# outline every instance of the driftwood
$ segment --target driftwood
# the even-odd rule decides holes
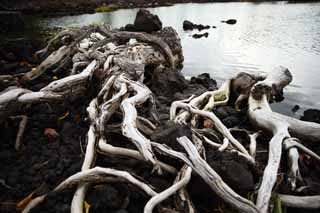
[[[292,76],[288,69],[281,67],[269,73],[240,73],[226,82],[217,90],[206,92],[197,97],[193,96],[186,100],[177,100],[172,103],[170,111],[170,120],[178,124],[190,124],[193,138],[183,137],[176,138],[184,152],[176,151],[158,141],[152,141],[150,135],[160,126],[155,107],[155,97],[149,88],[143,83],[147,66],[172,68],[181,67],[182,50],[176,52],[166,41],[165,32],[170,32],[171,40],[180,41],[173,29],[168,28],[162,33],[151,34],[112,30],[108,25],[63,31],[53,38],[44,49],[36,53],[44,59],[40,65],[22,77],[22,81],[29,82],[41,77],[45,72],[60,72],[60,68],[72,63],[64,77],[58,80],[53,81],[38,91],[15,87],[8,87],[0,93],[0,122],[21,114],[33,104],[44,102],[59,102],[90,98],[91,101],[87,108],[88,117],[90,124],[87,135],[87,145],[83,164],[81,170],[58,185],[53,191],[58,192],[77,185],[71,205],[71,212],[83,212],[83,205],[87,191],[91,184],[119,181],[134,185],[151,197],[143,212],[149,213],[165,199],[174,196],[175,209],[192,213],[197,211],[186,188],[191,178],[192,171],[198,174],[219,197],[235,209],[242,212],[268,212],[271,197],[276,181],[277,174],[283,150],[288,152],[289,169],[288,173],[292,191],[296,189],[297,181],[302,179],[299,169],[299,152],[303,152],[319,161],[318,155],[304,146],[301,142],[320,142],[320,125],[291,118],[272,111],[268,103],[292,81]],[[225,183],[223,179],[207,162],[204,147],[208,145],[209,149],[216,149],[220,152],[234,152],[251,165],[256,163],[258,138],[262,131],[272,135],[269,145],[269,158],[257,194],[257,199],[253,202],[241,196]],[[115,157],[123,157],[135,159],[152,167],[156,174],[170,173],[177,176],[171,186],[162,192],[158,192],[151,186],[130,173],[109,168],[102,168],[95,165],[95,157],[100,154]],[[212,111],[215,107],[230,104],[230,95],[238,95],[234,104],[235,109],[240,109],[242,104],[247,104],[250,122],[261,132],[256,133],[243,129],[228,129]],[[309,208],[319,208],[319,196],[305,197],[300,198],[290,195],[279,195],[285,206]],[[105,135],[113,131],[117,132],[133,144],[136,150],[111,145]],[[209,139],[204,133],[208,132],[200,122],[202,118],[209,120],[220,135],[213,134],[216,140]],[[16,149],[19,150],[22,145],[22,137],[27,121],[27,116],[20,116],[21,120],[16,142]],[[232,135],[233,131],[243,131],[248,135],[248,149]],[[44,200],[48,194],[44,194],[33,199],[22,212],[28,212]],[[178,168],[165,161],[157,160],[159,155],[167,156],[183,163],[182,167]],[[113,123],[113,118],[117,116],[121,118],[121,123]],[[140,114],[140,108],[147,109],[148,113]],[[0,79],[10,79],[6,76]]]

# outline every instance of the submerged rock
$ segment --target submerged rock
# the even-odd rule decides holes
[[[194,83],[201,84],[207,88],[208,90],[212,90],[216,89],[217,83],[213,78],[212,80],[209,73],[203,73],[201,74],[196,77],[192,77],[191,79],[191,83],[196,84]]]
[[[206,33],[200,34],[196,34],[192,35],[193,38],[198,39],[204,37],[206,37],[207,38],[209,34],[207,31]]]
[[[294,113],[298,111],[300,108],[300,106],[299,105],[295,105],[291,110],[293,111],[291,112],[295,112]]]
[[[301,120],[306,121],[320,123],[320,110],[316,109],[308,109],[306,110],[305,110],[302,117],[301,116]]]
[[[217,108],[214,112],[221,120],[226,126],[226,127],[231,128],[239,125],[245,122],[246,120],[246,113],[245,113],[241,111],[240,112],[236,111],[234,107],[230,106],[219,106],[221,107],[217,107]]]
[[[186,19],[183,23],[183,29],[186,30],[193,30],[194,28],[194,24],[191,22],[187,20]]]
[[[230,20],[222,21],[220,22],[228,24],[233,25],[237,23],[237,20],[235,19],[228,19]]]
[[[150,33],[154,31],[158,31],[162,29],[162,23],[157,15],[155,15],[149,12],[148,10],[144,9],[140,9],[138,12],[134,22],[134,29],[137,31],[141,31],[145,32]]]
[[[197,30],[201,31],[205,29],[210,29],[210,26],[209,25],[195,24],[190,21],[186,20],[183,23],[183,28],[185,31],[188,30],[199,29]]]

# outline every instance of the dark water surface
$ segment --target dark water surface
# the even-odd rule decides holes
[[[285,91],[285,101],[273,105],[274,110],[298,117],[302,110],[295,115],[290,110],[296,103],[303,108],[320,108],[320,3],[300,4],[289,4],[282,2],[275,3],[218,3],[196,4],[180,4],[170,7],[151,8],[150,11],[158,15],[165,26],[173,26],[178,32],[181,38],[184,52],[185,60],[183,71],[185,75],[195,75],[205,72],[210,73],[213,78],[218,80],[218,84],[240,71],[264,71],[268,72],[277,66],[281,65],[289,68],[293,75],[294,79],[292,83]],[[114,12],[44,19],[40,23],[47,26],[80,26],[95,23],[108,23],[115,27],[120,27],[133,22],[138,9],[122,9]],[[218,28],[207,30],[209,37],[196,40],[190,36],[195,32],[183,32],[182,23],[186,19],[198,24],[213,25]],[[235,25],[227,25],[219,21],[234,18],[239,22]]]

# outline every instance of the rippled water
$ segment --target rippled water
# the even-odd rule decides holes
[[[181,4],[171,7],[151,8],[150,11],[158,15],[165,26],[173,26],[178,32],[181,38],[185,57],[184,75],[195,75],[207,72],[220,83],[240,71],[269,71],[280,65],[288,67],[292,73],[294,78],[293,82],[285,91],[285,101],[273,105],[274,110],[293,115],[291,109],[296,103],[305,108],[311,107],[320,108],[320,3],[300,4],[289,4],[283,2],[279,3],[219,3],[197,4]],[[115,27],[120,27],[133,22],[138,9],[120,10],[114,12],[55,18],[43,20],[43,24],[53,26],[86,25],[92,23],[108,23]],[[195,32],[183,32],[182,23],[186,19],[199,24],[204,24],[218,26],[209,30],[209,37],[196,40],[190,36]],[[234,18],[239,22],[235,25],[227,25],[219,21]]]

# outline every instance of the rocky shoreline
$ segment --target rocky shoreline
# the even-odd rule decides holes
[[[203,3],[226,2],[244,2],[241,0],[180,0],[153,0],[149,1],[145,0],[128,0],[130,1],[122,0],[79,0],[75,1],[69,0],[58,0],[54,1],[44,0],[27,0],[29,1],[19,0],[12,1],[10,0],[2,0],[0,3],[0,11],[12,11],[21,12],[24,14],[28,14],[48,16],[54,16],[75,15],[87,13],[95,13],[97,8],[102,6],[115,5],[118,9],[125,8],[145,8],[150,7],[171,6],[175,4],[182,3]],[[292,1],[293,3],[308,2],[316,2],[320,0],[300,0],[298,1]],[[258,2],[269,1],[269,0],[256,1]]]

